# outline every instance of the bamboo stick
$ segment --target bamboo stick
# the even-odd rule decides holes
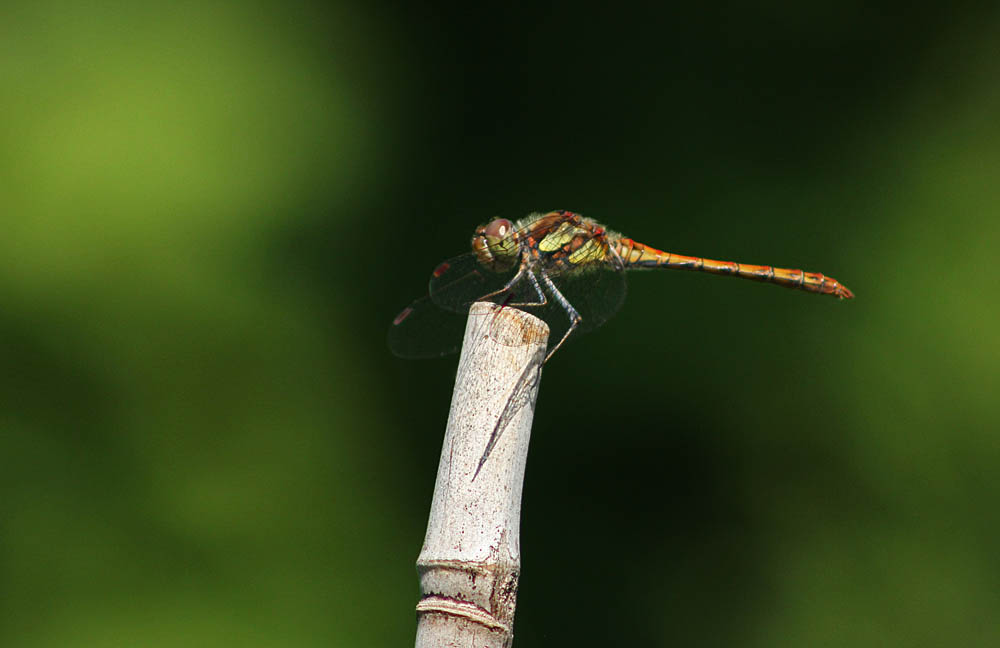
[[[470,312],[438,471],[425,540],[417,561],[422,597],[418,605],[417,648],[441,648],[445,647],[508,648],[511,644],[520,563],[519,532],[521,495],[531,426],[549,329],[540,319],[513,308],[477,302]]]

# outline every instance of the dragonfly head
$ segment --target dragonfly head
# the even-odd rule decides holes
[[[512,267],[517,260],[518,246],[515,228],[512,222],[506,219],[500,218],[478,228],[472,240],[472,248],[481,264],[493,270],[501,271]]]

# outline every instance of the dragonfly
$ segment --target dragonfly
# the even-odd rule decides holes
[[[638,242],[610,230],[594,220],[570,211],[561,210],[531,214],[515,223],[501,217],[477,228],[472,238],[471,251],[439,264],[430,276],[428,295],[412,303],[394,318],[388,334],[389,347],[398,357],[438,357],[458,350],[465,321],[453,315],[467,315],[473,302],[486,301],[521,309],[541,318],[549,325],[551,339],[559,339],[544,358],[545,363],[570,339],[600,326],[620,309],[626,294],[625,270],[669,268],[732,276],[845,299],[854,298],[852,291],[835,279],[820,273],[762,265],[754,265],[669,253]]]

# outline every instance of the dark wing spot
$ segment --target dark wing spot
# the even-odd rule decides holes
[[[397,326],[401,324],[413,311],[412,307],[407,307],[397,315],[392,322],[393,326]]]
[[[443,262],[434,269],[433,274],[434,278],[440,278],[444,274],[450,269],[450,264],[446,262]]]

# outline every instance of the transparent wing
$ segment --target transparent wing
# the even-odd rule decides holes
[[[518,266],[516,262],[500,272],[480,263],[475,253],[468,253],[441,263],[433,272],[429,284],[429,296],[439,307],[458,313],[467,313],[471,304],[477,301],[489,301],[503,304],[509,295],[517,296],[520,280],[507,291],[502,290],[517,274]]]
[[[516,275],[516,267],[503,272],[496,272],[481,265],[474,253],[466,253],[442,263],[431,274],[428,296],[418,299],[397,315],[390,327],[387,338],[390,349],[395,355],[406,358],[425,358],[443,356],[457,351],[461,344],[469,308],[477,301],[504,302],[514,298],[518,289],[500,291]]]
[[[598,328],[617,312],[625,300],[626,290],[625,272],[612,266],[595,265],[588,267],[551,273],[542,268],[535,274],[547,274],[568,305],[580,315],[581,321],[566,342],[572,341],[580,335]],[[558,298],[543,283],[543,290],[546,294],[547,302],[542,306],[527,306],[523,309],[545,320],[550,328],[549,348],[561,340],[571,325],[570,314]]]
[[[403,358],[416,359],[439,357],[456,352],[461,344],[466,320],[463,315],[441,309],[427,296],[415,301],[396,316],[389,328],[387,339],[388,345],[393,354]]]

